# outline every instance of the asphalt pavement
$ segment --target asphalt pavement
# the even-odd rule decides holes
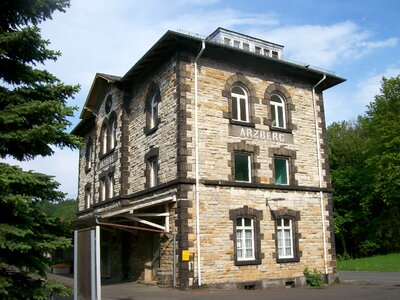
[[[400,300],[400,273],[362,272],[339,272],[340,283],[324,287],[316,288],[304,287],[261,290],[226,290],[196,289],[182,290],[171,288],[166,288],[136,283],[125,283],[102,286],[102,299],[107,300],[142,300],[153,299],[178,300],[182,299],[232,300],[257,300],[261,299],[284,300],[337,300],[341,299],[364,300]],[[54,275],[49,275],[53,279],[59,280],[71,286],[72,286],[72,278]],[[64,298],[56,296],[55,300],[68,299],[73,299],[73,297]]]

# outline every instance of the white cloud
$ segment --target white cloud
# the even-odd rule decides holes
[[[356,87],[357,92],[353,95],[356,102],[366,105],[373,101],[376,94],[377,96],[380,92],[382,77],[387,77],[387,78],[399,76],[400,74],[400,67],[389,67],[382,72],[375,72],[368,74],[368,76],[357,82]]]
[[[373,101],[376,95],[380,94],[381,83],[382,77],[395,77],[400,75],[400,67],[395,65],[386,68],[386,69],[380,72],[375,71],[360,77],[358,81],[354,83],[345,82],[338,86],[324,92],[325,106],[327,125],[331,124],[332,122],[346,120],[352,120],[360,115],[364,115],[367,108],[367,105]]]
[[[71,7],[64,13],[56,13],[53,20],[42,24],[42,31],[45,38],[51,40],[51,48],[62,51],[62,57],[55,63],[48,63],[49,70],[65,82],[72,84],[79,83],[83,89],[70,104],[82,106],[84,102],[96,72],[101,72],[121,76],[168,30],[181,29],[206,35],[220,26],[285,45],[284,57],[330,69],[343,62],[349,62],[353,59],[360,59],[374,51],[384,48],[397,46],[398,38],[376,39],[373,34],[351,21],[322,25],[301,24],[296,26],[284,26],[278,15],[268,11],[263,11],[250,13],[244,9],[233,9],[229,3],[216,0],[173,0],[169,1],[149,0],[145,1],[117,0],[111,4],[106,0],[72,0]],[[336,120],[350,119],[356,114],[364,112],[361,104],[367,104],[379,90],[381,74],[375,73],[361,80],[357,85],[358,92],[347,82],[326,92],[327,117],[329,123]],[[52,158],[38,159],[24,164],[26,168],[49,174],[53,174],[62,185],[61,189],[72,197],[76,197],[78,157],[75,152],[56,150],[56,154]]]
[[[310,62],[315,65],[320,67],[329,68],[340,62],[363,57],[371,52],[380,48],[392,47],[396,45],[398,41],[396,38],[389,38],[385,40],[373,40],[371,34],[367,31],[362,29],[355,23],[349,21],[326,26],[316,25],[306,25],[279,27],[266,32],[257,32],[257,35],[269,40],[285,45],[285,57],[307,63]]]

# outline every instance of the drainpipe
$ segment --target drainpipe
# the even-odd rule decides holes
[[[203,39],[201,49],[196,58],[194,62],[195,73],[194,84],[195,84],[194,88],[195,106],[195,185],[196,219],[196,232],[197,254],[197,266],[198,280],[198,284],[200,287],[202,283],[201,276],[201,256],[200,233],[200,226],[199,221],[200,223],[199,208],[199,147],[198,140],[199,142],[198,131],[198,73],[197,62],[200,57],[205,49],[205,42]]]
[[[315,125],[317,154],[318,175],[319,177],[320,200],[321,218],[322,223],[323,243],[324,265],[324,269],[325,279],[328,280],[327,252],[326,239],[326,235],[324,207],[324,198],[322,190],[323,179],[322,176],[322,169],[320,153],[320,140],[318,126],[318,122],[317,107],[315,93],[315,88],[320,84],[326,79],[326,75],[324,74],[322,79],[318,83],[312,87],[312,96],[314,112]]]

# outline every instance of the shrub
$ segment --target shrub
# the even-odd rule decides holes
[[[312,271],[307,268],[303,271],[304,277],[305,275],[306,281],[308,286],[323,286],[324,284],[323,280],[321,278],[322,273],[315,269],[313,270]]]

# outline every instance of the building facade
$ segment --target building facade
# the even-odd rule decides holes
[[[104,281],[139,280],[184,287],[207,286],[240,288],[249,287],[297,286],[305,283],[303,272],[305,268],[318,270],[330,281],[336,277],[336,260],[333,227],[332,201],[322,92],[345,80],[330,73],[304,65],[291,63],[283,59],[283,46],[219,28],[208,37],[169,31],[122,77],[100,74],[96,75],[81,115],[81,121],[72,132],[82,137],[84,142],[79,154],[79,178],[78,217],[75,223],[76,232],[99,225],[99,272]],[[77,250],[77,262],[84,264],[86,254]],[[83,234],[78,246],[85,248],[85,238]]]

